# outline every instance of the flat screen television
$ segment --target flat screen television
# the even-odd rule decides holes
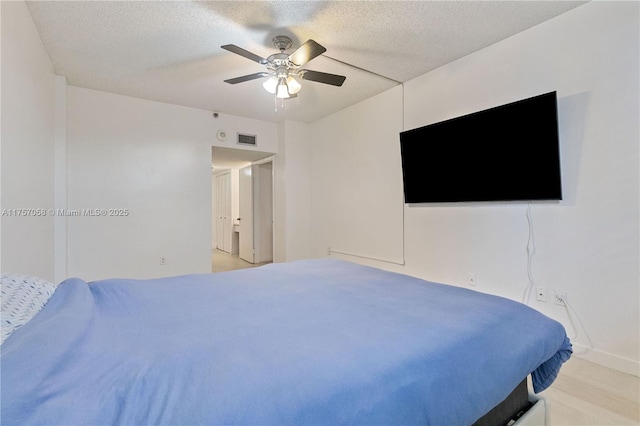
[[[561,200],[562,196],[556,91],[473,113],[400,133],[401,154],[405,203],[431,203],[509,201]]]

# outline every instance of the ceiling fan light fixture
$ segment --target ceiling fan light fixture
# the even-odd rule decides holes
[[[302,86],[300,84],[293,76],[288,76],[286,81],[287,81],[288,90],[291,95],[296,94],[300,91]]]
[[[283,77],[281,77],[278,82],[277,88],[276,91],[276,97],[279,98],[284,99],[289,98],[291,94],[289,91],[288,85],[287,84],[287,80]]]
[[[280,77],[273,75],[266,80],[263,84],[264,89],[271,94],[275,94],[277,98],[285,99],[290,97],[296,94],[301,90],[301,86],[299,82],[292,76],[284,77]]]
[[[279,80],[277,76],[273,75],[273,76],[269,77],[263,84],[264,89],[268,92],[272,94],[276,94],[276,90],[278,85]]]

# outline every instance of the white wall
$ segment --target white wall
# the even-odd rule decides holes
[[[558,203],[531,203],[536,251],[532,264],[535,286],[566,289],[577,331],[563,306],[532,300],[531,305],[563,323],[573,338],[577,355],[638,375],[639,362],[639,181],[638,30],[639,3],[592,2],[404,84],[404,107],[391,100],[398,88],[313,124],[312,197],[313,255],[326,255],[326,247],[346,246],[348,251],[384,260],[401,256],[402,246],[397,237],[404,235],[406,266],[348,256],[344,258],[457,285],[466,285],[467,272],[475,272],[479,290],[520,300],[527,283],[527,253],[528,227],[525,203],[472,203],[460,205],[404,206],[404,216],[396,211],[402,195],[397,113],[404,108],[404,128],[408,129],[554,90],[558,93],[564,200]],[[389,189],[380,182],[390,182]]]
[[[221,127],[230,134],[240,131],[259,135],[260,150],[274,152],[277,148],[276,124],[225,116],[214,119],[210,112],[78,88],[70,86],[67,91],[68,105],[67,153],[68,163],[68,206],[69,210],[96,209],[128,209],[127,217],[68,217],[69,275],[89,280],[118,276],[136,278],[207,272],[211,272],[212,223],[211,145],[236,147],[228,142],[220,143],[214,136]],[[166,258],[166,265],[160,265],[160,257]]]
[[[54,145],[55,111],[55,77],[51,63],[24,3],[2,1],[0,5],[1,9],[2,68],[1,85],[2,94],[1,151],[1,209],[49,209],[54,207]],[[3,215],[1,219],[1,271],[39,276],[54,281],[54,215],[47,214],[38,218],[32,215],[19,217]]]
[[[274,258],[275,262],[289,261],[311,257],[311,201],[310,183],[311,151],[312,138],[309,125],[297,122],[287,121],[278,124],[278,134],[279,154],[274,160],[274,178],[275,192],[274,197],[275,209]]]
[[[402,90],[399,86],[319,121],[311,125],[312,141],[312,235],[314,256],[326,256],[328,250],[379,259],[386,263],[403,264],[403,195],[398,135],[402,128]]]

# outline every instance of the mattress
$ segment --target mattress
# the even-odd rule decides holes
[[[115,279],[88,282],[75,278],[60,283],[42,310],[5,340],[0,357],[2,372],[1,417],[4,424],[190,424],[194,425],[371,424],[471,425],[507,397],[530,372],[536,393],[551,385],[563,363],[571,354],[571,345],[561,324],[533,309],[512,300],[338,260],[318,259],[268,265],[241,271],[190,275],[147,280]]]

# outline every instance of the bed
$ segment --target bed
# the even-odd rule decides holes
[[[273,264],[240,271],[189,275],[146,280],[114,279],[89,282],[74,277],[58,284],[36,315],[12,331],[1,346],[1,424],[218,425],[472,425],[501,403],[530,378],[534,393],[548,388],[571,353],[571,345],[561,324],[524,305],[507,299],[335,259],[316,259]]]

